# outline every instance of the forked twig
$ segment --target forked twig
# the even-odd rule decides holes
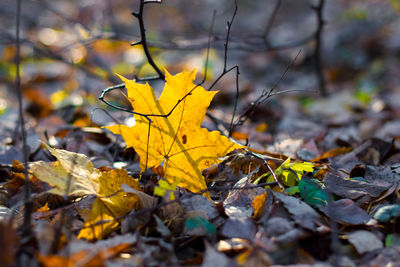
[[[209,90],[210,90],[228,73],[233,70],[236,70],[236,74],[235,81],[236,89],[235,100],[231,120],[228,131],[228,136],[231,136],[233,128],[234,117],[235,117],[237,109],[239,94],[239,78],[240,72],[238,64],[234,66],[228,69],[227,70],[228,48],[229,44],[232,25],[237,14],[238,8],[237,4],[237,0],[235,0],[235,4],[234,11],[231,18],[227,23],[227,31],[225,39],[224,48],[224,65],[222,73],[218,76],[208,89]]]
[[[165,76],[164,74],[157,65],[154,61],[149,51],[146,37],[143,14],[144,10],[144,4],[157,3],[159,4],[163,2],[161,1],[150,1],[140,0],[139,11],[137,12],[132,12],[132,15],[138,19],[141,39],[138,41],[131,44],[131,46],[135,46],[136,45],[141,44],[142,46],[148,62],[157,73],[160,79],[165,80]]]
[[[264,90],[258,98],[250,104],[250,105],[242,114],[234,124],[234,127],[242,125],[253,113],[256,107],[263,103],[271,97],[280,93],[281,92],[275,93],[274,92],[278,85],[285,76],[286,74],[297,59],[301,52],[301,50],[300,50],[292,61],[288,64],[286,68],[280,77],[273,85],[269,90]],[[297,90],[287,90],[289,91],[284,91],[287,92],[292,92]]]

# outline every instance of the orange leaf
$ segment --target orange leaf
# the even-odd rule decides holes
[[[266,192],[263,194],[259,195],[254,198],[252,202],[252,206],[254,211],[254,215],[253,216],[254,218],[258,218],[261,216],[265,206],[265,202],[267,197],[267,192]]]
[[[218,158],[241,146],[234,143],[216,131],[211,132],[201,127],[206,111],[212,99],[217,92],[209,92],[200,86],[196,86],[193,82],[195,78],[195,71],[189,72],[185,71],[174,76],[166,72],[166,84],[161,95],[157,101],[153,89],[147,84],[140,84],[122,77],[128,92],[128,98],[135,112],[143,114],[154,114],[159,116],[148,116],[152,121],[150,125],[148,120],[143,116],[134,114],[136,125],[129,127],[125,125],[116,125],[105,127],[114,133],[122,136],[129,147],[133,147],[140,157],[140,165],[142,172],[147,168],[153,168],[162,165],[164,170],[164,177],[171,185],[178,178],[182,179],[178,186],[185,188],[193,192],[199,192],[206,189],[205,179],[201,174],[202,170],[209,167],[218,162]],[[172,113],[166,116],[174,108]]]
[[[90,267],[101,266],[106,266],[106,261],[109,259],[114,257],[120,253],[124,250],[130,247],[131,245],[127,243],[122,243],[109,248],[99,250],[95,253],[84,250],[77,252],[71,255],[67,258],[63,256],[54,255],[50,255],[46,256],[38,254],[38,260],[41,264],[41,265],[46,267],[59,266],[71,267],[76,266]]]
[[[232,137],[237,140],[245,140],[249,138],[249,136],[247,134],[236,131],[235,131],[233,132],[232,133]]]
[[[325,159],[329,158],[333,158],[343,154],[346,154],[352,151],[352,148],[348,147],[338,147],[340,148],[335,148],[324,153],[323,155],[316,158],[310,161],[313,162],[318,162]]]

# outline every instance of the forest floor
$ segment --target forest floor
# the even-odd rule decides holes
[[[28,163],[25,167],[15,79],[15,57],[16,1],[6,0],[1,4],[0,15],[0,245],[0,262],[7,266],[176,266],[189,265],[212,266],[400,266],[400,5],[398,1],[327,1],[323,11],[324,23],[320,53],[327,95],[321,95],[315,61],[316,11],[310,8],[311,1],[240,1],[226,43],[227,25],[234,13],[234,1],[165,1],[161,4],[146,4],[143,16],[152,57],[162,72],[168,71],[167,84],[161,79],[148,81],[159,101],[151,102],[152,92],[133,83],[132,89],[111,92],[105,97],[109,103],[138,112],[159,105],[173,111],[165,118],[144,116],[115,109],[97,99],[104,89],[122,82],[116,73],[130,79],[152,76],[156,71],[148,63],[142,45],[129,46],[140,39],[139,25],[131,12],[138,11],[139,1],[22,1],[21,26],[21,77]],[[26,227],[26,178],[24,174],[27,167],[32,205],[30,227]],[[218,135],[215,148],[193,152],[213,140],[208,130],[230,135],[231,139]],[[197,69],[196,83],[203,79],[207,53],[207,79],[198,87],[190,87],[192,81],[186,75]],[[115,134],[104,128],[116,124],[137,127],[137,132],[124,132],[120,127],[110,128]],[[235,75],[235,69],[221,77],[222,71],[237,65],[241,75]],[[207,100],[213,90],[218,90],[209,107]],[[171,176],[169,169],[178,169],[182,175]],[[157,139],[148,132],[150,128],[159,132]],[[156,161],[157,148],[165,151]],[[174,98],[166,98],[168,87]],[[173,160],[178,153],[186,158]],[[167,149],[168,138],[172,138],[172,145]],[[180,97],[178,89],[186,90]],[[214,8],[217,12],[212,24]]]

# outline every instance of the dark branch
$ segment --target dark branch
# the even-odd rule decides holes
[[[324,24],[323,15],[323,13],[322,15],[324,4],[325,4],[325,0],[319,0],[319,1],[318,5],[313,7],[313,10],[315,10],[317,17],[318,24],[317,26],[317,30],[315,34],[315,39],[314,62],[315,69],[318,79],[319,85],[319,89],[321,93],[323,96],[327,96],[328,93],[327,93],[325,81],[323,73],[323,65],[321,57],[321,52],[322,32]]]
[[[282,2],[282,0],[277,0],[276,4],[275,5],[274,9],[268,21],[263,35],[265,44],[268,49],[270,46],[268,39],[269,34],[271,30],[276,17],[278,13],[278,11]]]
[[[16,23],[16,41],[15,45],[16,51],[15,59],[16,71],[16,79],[15,84],[17,93],[18,101],[18,106],[20,127],[23,147],[23,159],[25,180],[24,189],[24,218],[23,223],[21,227],[21,235],[23,238],[21,241],[21,245],[18,252],[20,261],[23,261],[21,257],[28,252],[28,247],[33,238],[32,228],[31,224],[31,220],[32,208],[33,204],[30,197],[30,183],[28,175],[28,149],[26,137],[25,122],[23,106],[23,94],[21,86],[20,67],[21,58],[20,57],[20,32],[21,10],[21,0],[17,0]]]
[[[139,12],[137,13],[132,13],[132,15],[136,17],[138,19],[140,31],[141,40],[131,45],[141,44],[145,53],[147,60],[149,63],[159,76],[160,79],[165,80],[165,76],[163,72],[162,72],[154,61],[149,51],[149,50],[146,37],[143,14],[144,9],[144,5],[150,3],[161,3],[161,1],[148,1],[142,0],[140,1]]]

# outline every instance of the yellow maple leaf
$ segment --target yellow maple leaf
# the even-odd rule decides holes
[[[200,171],[218,162],[218,158],[241,146],[232,142],[217,131],[210,132],[206,129],[200,127],[212,98],[217,92],[206,91],[203,87],[197,86],[193,83],[196,71],[189,72],[185,71],[174,76],[165,71],[166,83],[162,93],[157,101],[153,89],[147,84],[140,84],[128,79],[121,77],[126,86],[129,100],[136,113],[159,115],[157,116],[147,116],[152,120],[150,124],[146,117],[138,114],[134,114],[136,123],[132,128],[125,125],[116,125],[105,127],[114,133],[122,136],[128,147],[133,147],[140,157],[140,165],[142,172],[148,167],[154,167],[163,166],[165,179],[172,185],[176,179],[181,179],[179,186],[194,192],[199,192],[206,189],[206,183]]]
[[[55,149],[48,147],[49,151],[58,159],[54,162],[45,162],[41,161],[30,163],[31,172],[39,179],[47,183],[53,188],[47,192],[62,196],[79,196],[94,195],[97,197],[93,204],[92,208],[84,223],[84,228],[79,233],[78,238],[85,238],[91,240],[100,239],[107,235],[119,225],[117,218],[126,214],[131,210],[139,208],[139,201],[136,195],[122,191],[121,185],[126,184],[135,189],[140,191],[140,186],[138,181],[129,176],[125,170],[117,169],[106,171],[101,171],[94,167],[92,163],[85,155],[64,150],[59,149]]]

